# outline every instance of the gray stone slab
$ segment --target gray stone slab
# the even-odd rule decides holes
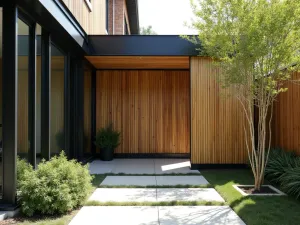
[[[156,159],[154,160],[155,166],[155,174],[170,174],[175,173],[190,174],[192,173],[199,174],[201,173],[197,170],[191,170],[190,167],[191,166],[190,161],[189,159]]]
[[[245,224],[232,209],[228,206],[174,206],[172,207],[159,207],[159,219],[160,225],[200,225],[198,224],[205,225],[245,225]]]
[[[101,186],[128,186],[132,185],[139,186],[155,186],[156,184],[156,180],[155,176],[107,176],[100,185]]]
[[[158,218],[158,207],[142,206],[141,207],[137,206],[84,206],[79,212],[72,220],[69,225],[101,225],[99,224],[108,225],[159,225]]]
[[[128,174],[154,174],[155,172],[153,159],[116,159],[115,162],[115,166],[113,170],[113,173],[117,174],[121,173]]]
[[[157,201],[160,202],[181,201],[211,201],[224,202],[224,200],[215,189],[211,188],[158,188],[157,191]]]
[[[101,174],[112,173],[113,169],[114,169],[115,163],[114,161],[109,161],[109,162],[98,160],[92,161],[94,162],[89,163],[89,166],[90,174]]]
[[[90,201],[109,202],[156,202],[156,189],[154,188],[99,188],[95,190],[95,191],[89,199]]]
[[[207,185],[210,183],[202,176],[156,176],[157,185],[159,186],[168,185],[172,186],[179,185]]]

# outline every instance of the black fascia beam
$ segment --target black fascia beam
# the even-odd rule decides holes
[[[89,42],[92,47],[90,50],[90,55],[93,56],[195,56],[199,55],[199,50],[195,49],[201,49],[201,46],[188,41],[177,35],[89,35]]]

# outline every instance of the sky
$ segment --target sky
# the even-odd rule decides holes
[[[139,19],[140,27],[146,27],[151,25],[153,29],[156,33],[161,35],[166,34],[196,34],[196,32],[189,28],[184,26],[184,22],[190,22],[192,18],[192,11],[190,5],[190,0],[138,0],[139,8]]]

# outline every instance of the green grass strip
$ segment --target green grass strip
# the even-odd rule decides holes
[[[222,206],[227,204],[223,202],[209,201],[180,201],[160,202],[107,202],[91,201],[87,201],[85,204],[85,206]]]

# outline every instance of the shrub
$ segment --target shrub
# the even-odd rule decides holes
[[[290,194],[296,196],[296,198],[299,198],[300,196],[300,168],[298,165],[298,167],[287,170],[285,174],[282,177],[281,175],[280,181],[282,190],[288,194]]]
[[[296,196],[296,198],[300,198],[300,158],[296,154],[291,152],[287,152],[279,148],[271,149],[268,163],[266,167],[265,174],[266,178],[273,183],[278,184],[285,193]]]
[[[279,183],[280,178],[289,170],[298,166],[300,166],[300,161],[296,154],[292,152],[287,152],[280,148],[275,148],[270,150],[269,159],[267,166],[266,165],[265,175],[268,180],[275,183]]]
[[[74,160],[68,161],[63,151],[59,156],[52,157],[50,161],[42,161],[38,166],[37,170],[25,173],[23,178],[20,182],[20,189],[22,205],[22,211],[25,215],[30,216],[37,213],[42,214],[47,214],[51,215],[56,214],[62,214],[67,212],[82,204],[86,199],[89,194],[92,187],[91,182],[92,178],[89,173],[88,166],[83,166]]]
[[[20,157],[17,157],[17,187],[18,189],[20,185],[20,181],[23,180],[24,180],[25,174],[29,172],[32,172],[33,170],[32,166],[25,160],[24,159],[20,159]]]
[[[112,150],[116,148],[120,143],[120,132],[114,130],[112,125],[111,123],[108,127],[104,128],[102,128],[97,132],[95,140],[95,145],[101,149],[101,148],[112,149]]]

